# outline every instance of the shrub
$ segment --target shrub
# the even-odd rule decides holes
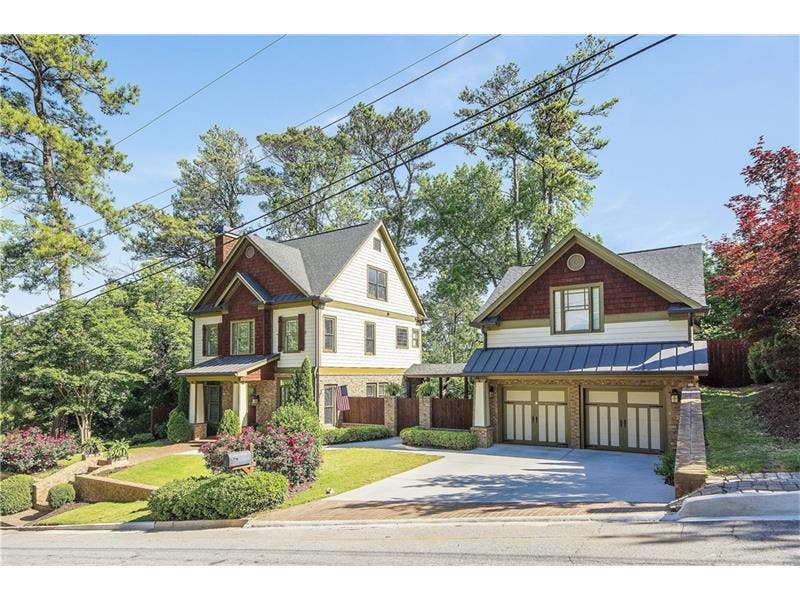
[[[71,483],[62,483],[54,486],[48,491],[47,501],[51,508],[57,509],[68,503],[76,501],[76,491],[74,487]]]
[[[478,443],[478,439],[476,434],[470,431],[462,430],[428,429],[417,427],[405,428],[400,432],[400,436],[404,444],[414,446],[441,448],[456,450],[468,450],[476,448]]]
[[[288,404],[278,408],[273,414],[270,422],[266,424],[262,430],[270,426],[277,428],[283,428],[291,433],[302,432],[312,435],[321,447],[323,437],[321,425],[317,414],[300,405],[294,404]]]
[[[170,414],[167,425],[167,438],[173,443],[189,441],[190,436],[190,425],[186,416],[183,412],[176,408],[171,411]]]
[[[157,439],[165,439],[167,436],[167,423],[162,422],[157,424],[153,426],[153,436]]]
[[[674,485],[675,455],[666,451],[665,453],[661,454],[659,463],[655,467],[655,472],[664,477],[664,481],[669,485]]]
[[[89,437],[80,444],[80,449],[83,454],[88,456],[95,455],[102,453],[105,449],[105,445],[101,438],[95,437]]]
[[[78,451],[78,446],[74,439],[71,435],[52,436],[44,433],[36,427],[9,433],[0,445],[0,470],[18,473],[32,473],[56,467],[59,460],[70,456]]]
[[[202,519],[239,518],[255,512],[275,508],[285,501],[289,486],[287,479],[278,473],[257,472],[247,475],[238,473],[192,478],[170,482],[153,492],[148,501],[148,507],[155,520],[179,520]]]
[[[223,457],[229,452],[249,450],[250,445],[257,446],[263,436],[251,427],[244,427],[238,436],[227,435],[206,443],[200,448],[200,452],[203,454],[206,467],[213,472],[219,472],[223,471]]]
[[[224,412],[218,428],[218,433],[220,436],[227,435],[237,436],[241,430],[241,424],[239,418],[233,410],[227,408]]]
[[[130,447],[130,443],[126,440],[114,440],[109,446],[106,455],[108,459],[114,461],[123,459],[128,457]]]
[[[280,473],[286,477],[292,486],[316,479],[321,461],[320,447],[314,436],[306,432],[300,431],[292,432],[282,427],[268,426],[265,430],[262,438],[256,448],[256,463],[261,469]]]
[[[767,361],[770,349],[770,343],[768,339],[764,339],[756,342],[751,345],[748,351],[747,362],[751,378],[756,383],[767,383],[773,380],[768,371],[768,363]]]
[[[0,514],[5,515],[12,514],[26,510],[32,507],[32,492],[33,478],[28,475],[15,475],[0,481]]]
[[[399,396],[402,392],[402,387],[398,383],[394,382],[388,382],[385,387],[385,394],[388,396]]]
[[[148,432],[138,433],[131,436],[130,441],[130,445],[133,446],[145,444],[152,442],[156,439],[154,435]]]
[[[325,429],[323,433],[325,444],[336,444],[366,441],[378,439],[384,439],[390,437],[390,432],[387,427],[380,425],[366,425],[341,428]]]
[[[417,397],[427,397],[438,396],[438,385],[433,382],[433,380],[427,380],[419,384],[416,389],[416,393]]]

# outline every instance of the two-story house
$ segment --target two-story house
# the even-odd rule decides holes
[[[311,366],[321,422],[332,425],[336,423],[335,392],[337,385],[347,385],[350,396],[380,396],[389,382],[401,384],[407,367],[421,361],[421,323],[425,316],[420,299],[383,223],[372,222],[289,240],[275,241],[252,234],[239,237],[223,232],[216,239],[214,276],[188,313],[193,322],[193,366],[178,372],[190,382],[189,418],[196,438],[213,433],[224,409],[233,409],[244,424],[258,424],[267,420],[285,397],[290,376],[308,356]]]
[[[694,341],[698,319],[708,311],[705,299],[702,248],[697,244],[617,254],[577,231],[572,231],[534,266],[510,268],[472,322],[483,331],[483,346],[472,353],[463,373],[475,379],[473,423],[484,445],[495,441],[589,448],[658,452],[675,446],[681,390],[709,370],[705,341]]]

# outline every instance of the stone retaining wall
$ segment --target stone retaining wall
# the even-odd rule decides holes
[[[78,497],[81,501],[94,502],[108,501],[119,502],[124,502],[140,500],[147,500],[152,492],[159,488],[154,486],[90,475],[76,475],[74,483]]]
[[[687,387],[682,392],[676,450],[674,482],[676,499],[682,497],[702,487],[706,481],[707,471],[701,395],[698,387]]]
[[[64,483],[70,483],[76,475],[84,474],[89,472],[97,467],[98,456],[92,456],[85,460],[82,460],[66,467],[49,476],[34,482],[33,487],[33,507],[39,510],[50,510],[47,500],[49,490],[56,485]]]

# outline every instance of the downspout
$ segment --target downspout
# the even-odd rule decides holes
[[[314,326],[315,330],[314,333],[315,351],[313,372],[314,374],[314,393],[318,403],[320,398],[319,393],[319,378],[320,348],[319,340],[320,338],[319,334],[320,306],[315,302],[311,302],[315,312]]]
[[[191,323],[191,348],[190,353],[191,363],[192,367],[195,363],[195,343],[196,339],[195,328],[195,322],[192,316],[187,315]]]

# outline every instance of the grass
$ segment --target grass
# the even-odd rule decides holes
[[[37,522],[36,525],[72,525],[83,524],[114,523],[151,520],[146,501],[136,501],[132,502],[101,502],[85,505]]]
[[[194,476],[201,476],[211,474],[204,465],[202,455],[169,455],[144,462],[108,475],[109,478],[156,486],[160,487],[170,481],[178,479],[183,479]]]
[[[417,453],[361,448],[322,451],[324,460],[319,477],[312,485],[288,499],[280,508],[286,508],[327,497],[327,488],[333,488],[336,495],[437,460],[442,457]],[[150,520],[146,501],[131,502],[101,502],[79,507],[38,522],[37,525],[53,525],[111,523]],[[190,476],[207,474],[201,457],[190,455],[173,455],[152,460],[112,474],[113,478],[160,486],[171,480]]]
[[[800,441],[794,442],[771,435],[761,427],[753,411],[753,406],[758,389],[754,387],[736,389],[722,389],[708,388],[703,391],[703,407],[708,469],[711,474],[729,474],[768,471],[800,471]]]
[[[167,445],[171,443],[168,439],[160,439],[134,446],[129,449],[129,455],[134,455],[139,453],[150,449]]]
[[[350,448],[323,451],[324,460],[319,477],[310,487],[289,498],[280,508],[286,508],[310,502],[327,496],[326,492],[327,488],[333,488],[335,494],[342,493],[423,465],[442,457],[418,453],[362,448]]]

